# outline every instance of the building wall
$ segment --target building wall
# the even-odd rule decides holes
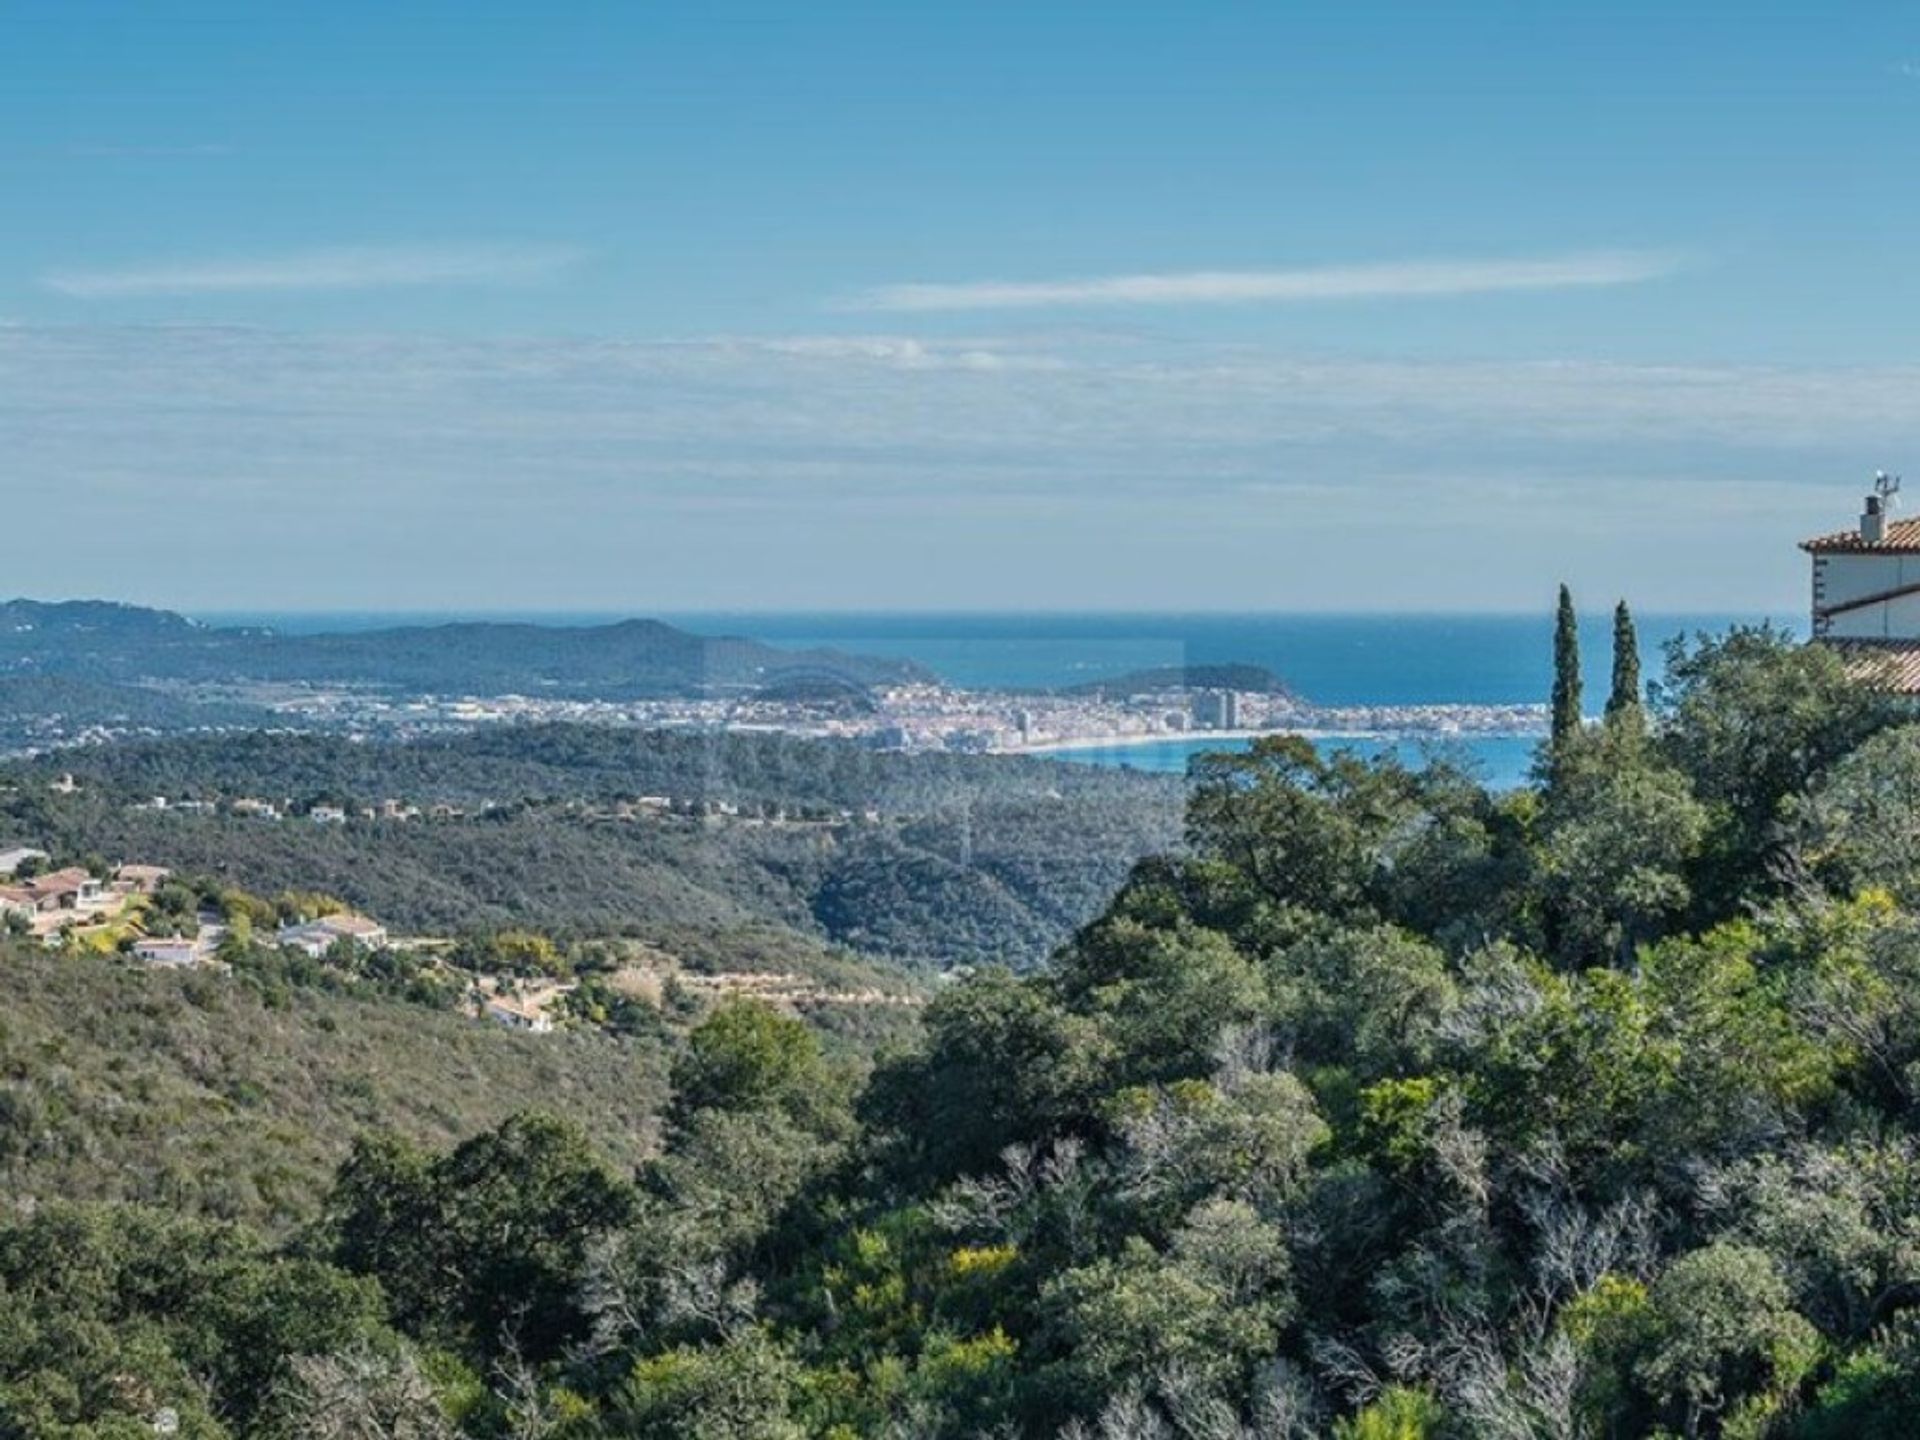
[[[1892,554],[1833,554],[1813,557],[1813,602],[1816,609],[1909,585],[1920,585],[1920,555]],[[1834,616],[1816,632],[1834,638],[1893,639],[1920,639],[1920,594]]]

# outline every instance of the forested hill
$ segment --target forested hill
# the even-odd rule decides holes
[[[279,634],[260,628],[213,628],[169,612],[104,602],[42,602],[16,600],[0,603],[0,673],[56,674],[98,681],[219,683],[253,681],[369,685],[409,694],[534,694],[617,699],[752,691],[796,677],[828,675],[856,687],[933,678],[912,662],[865,657],[828,650],[785,651],[744,638],[701,636],[644,618],[594,626],[469,622],[320,634]]]
[[[1120,796],[1163,805],[1184,793],[1178,778],[1026,757],[880,751],[856,744],[767,733],[716,733],[557,723],[493,726],[455,735],[378,742],[285,732],[173,738],[76,749],[8,766],[8,773],[34,779],[67,773],[128,797],[251,794],[298,798],[327,796],[371,802],[392,796],[470,806],[532,797],[607,801],[642,795],[799,807],[828,807],[910,814],[993,798]]]
[[[346,898],[399,927],[437,933],[514,923],[561,934],[628,933],[679,948],[689,934],[766,924],[884,957],[941,965],[996,960],[1022,968],[1036,964],[1099,909],[1138,858],[1177,845],[1185,790],[1179,779],[1013,758],[879,753],[851,745],[768,735],[708,736],[580,726],[506,727],[417,742],[367,742],[283,733],[176,739],[73,749],[0,771],[15,789],[0,798],[0,829],[75,856],[135,857],[265,892],[319,889]],[[426,810],[443,803],[461,814],[315,825],[298,812],[322,800],[356,812],[392,798]],[[156,796],[221,801],[222,813],[201,816],[133,807]],[[240,797],[266,798],[291,808],[291,818],[269,822],[225,812]],[[60,771],[77,777],[79,793],[59,796],[47,784]],[[673,800],[674,813],[624,803],[643,796]]]
[[[338,1171],[315,1224],[286,1246],[154,1209],[45,1207],[0,1226],[0,1435],[145,1435],[163,1405],[199,1440],[382,1436],[438,1440],[1624,1440],[1906,1440],[1920,1431],[1920,724],[1852,684],[1833,654],[1759,631],[1704,642],[1670,660],[1658,710],[1616,704],[1604,725],[1562,727],[1533,788],[1492,795],[1454,772],[1319,756],[1303,741],[1275,738],[1204,763],[1189,812],[1190,854],[1144,865],[1046,971],[1021,980],[995,969],[941,987],[917,1043],[868,1072],[830,1058],[803,1024],[748,1001],[714,1010],[675,1048],[660,1151],[631,1173],[587,1125],[520,1116],[451,1148],[368,1137]]]

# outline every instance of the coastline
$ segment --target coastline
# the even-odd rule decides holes
[[[1488,739],[1540,740],[1540,734],[1500,731],[1415,732],[1379,729],[1363,730],[1298,729],[1245,729],[1147,733],[1131,732],[1106,736],[1073,737],[994,749],[993,754],[1035,756],[1074,751],[1173,744],[1206,744],[1210,742],[1240,742],[1271,736],[1292,735],[1315,741],[1348,739],[1352,740],[1414,743],[1427,742],[1442,746]]]
[[[1114,748],[1197,741],[1244,741],[1266,736],[1309,733],[1300,731],[1237,729],[1181,732],[1174,731],[1151,733],[1130,732],[1113,735],[1072,737],[1003,747],[991,752],[1006,755],[1038,755],[1077,750]]]

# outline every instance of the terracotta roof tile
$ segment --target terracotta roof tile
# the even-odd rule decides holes
[[[1849,674],[1857,680],[1874,688],[1897,694],[1920,695],[1920,641],[1893,641],[1827,638],[1819,642],[1838,651]]]
[[[1810,553],[1920,553],[1920,518],[1889,521],[1885,528],[1884,538],[1877,542],[1869,542],[1862,538],[1857,528],[1824,535],[1801,542],[1800,548]]]

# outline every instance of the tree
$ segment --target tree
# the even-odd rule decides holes
[[[456,1440],[455,1431],[442,1412],[431,1386],[408,1351],[384,1352],[368,1346],[337,1353],[295,1356],[275,1391],[263,1428],[262,1440]]]
[[[1636,628],[1626,601],[1622,599],[1617,605],[1614,616],[1612,682],[1605,715],[1609,724],[1638,728],[1643,722],[1641,670]]]
[[[1118,1255],[1060,1273],[1043,1287],[1041,1304],[1048,1318],[1047,1335],[1064,1354],[1057,1364],[1061,1393],[1079,1408],[1106,1398],[1133,1381],[1177,1368],[1211,1390],[1229,1386],[1258,1355],[1271,1350],[1277,1327],[1291,1314],[1290,1296],[1283,1287],[1237,1302],[1221,1271],[1243,1279],[1241,1261],[1252,1256],[1251,1283],[1260,1290],[1282,1249],[1268,1242],[1249,1209],[1234,1206],[1208,1213],[1197,1231],[1183,1232],[1172,1253],[1160,1254],[1139,1237],[1129,1238]]]
[[[1265,968],[1273,998],[1272,1013],[1304,1062],[1345,1066],[1368,1079],[1407,1067],[1424,1068],[1444,1019],[1458,1001],[1445,956],[1429,942],[1393,926],[1344,929],[1300,942],[1272,955]]]
[[[1136,1083],[1206,1074],[1212,1069],[1217,1046],[1224,1030],[1256,1022],[1265,1007],[1266,992],[1256,968],[1223,933],[1191,925],[1150,926],[1125,916],[1095,922],[1058,960],[1059,991],[1071,1009],[1093,1015],[1116,1048],[1113,1083]]]
[[[1375,862],[1396,838],[1414,832],[1428,801],[1423,778],[1388,757],[1367,761],[1344,752],[1323,757],[1304,736],[1284,735],[1257,737],[1245,751],[1209,753],[1196,760],[1187,826],[1190,845],[1203,858],[1221,860],[1236,868],[1260,895],[1280,905],[1341,919],[1368,915],[1377,908],[1375,888],[1384,877]]]
[[[1541,829],[1541,868],[1551,934],[1562,957],[1573,963],[1626,962],[1637,944],[1654,937],[1663,922],[1683,911],[1689,899],[1688,867],[1699,850],[1707,828],[1707,813],[1694,797],[1683,774],[1666,764],[1634,730],[1610,728],[1568,739],[1556,755],[1554,784],[1545,804]]]
[[[1920,902],[1920,726],[1906,725],[1880,733],[1837,762],[1817,784],[1811,794],[1790,804],[1794,850],[1804,867],[1839,891],[1849,894],[1867,886],[1887,889],[1905,906]]]
[[[990,970],[944,990],[926,1009],[924,1048],[879,1067],[863,1103],[868,1122],[891,1134],[921,1179],[937,1179],[987,1167],[1007,1144],[1040,1138],[1085,1124],[1113,1059],[1113,1044],[1091,1019],[1070,1013],[1038,983],[1019,980],[1002,970]]]
[[[1388,1387],[1377,1397],[1353,1416],[1336,1422],[1333,1431],[1334,1440],[1427,1440],[1441,1432],[1446,1416],[1442,1405],[1425,1391],[1395,1384]]]
[[[732,1112],[777,1111],[810,1130],[827,1133],[844,1125],[844,1087],[825,1064],[815,1035],[803,1021],[786,1016],[758,999],[732,999],[720,1005],[690,1033],[686,1050],[676,1059],[673,1069],[673,1118],[682,1125],[701,1110],[716,1109]]]
[[[1695,795],[1713,811],[1709,853],[1701,878],[1708,917],[1729,913],[1744,890],[1767,883],[1769,867],[1780,858],[1787,835],[1782,825],[1784,807],[1840,757],[1850,753],[1894,717],[1891,703],[1850,678],[1836,652],[1823,645],[1802,645],[1783,632],[1766,625],[1734,628],[1722,636],[1672,641],[1667,648],[1663,677],[1653,688],[1661,751],[1690,779]]]
[[[1787,1289],[1768,1254],[1749,1246],[1721,1241],[1681,1257],[1656,1281],[1651,1294],[1654,1330],[1653,1347],[1640,1363],[1639,1376],[1653,1396],[1671,1409],[1687,1438],[1701,1434],[1710,1416],[1736,1410],[1749,1422],[1739,1432],[1757,1434],[1768,1415],[1800,1384],[1818,1356],[1818,1332],[1791,1308]]]
[[[1821,1387],[1808,1411],[1793,1431],[1794,1440],[1907,1440],[1912,1435],[1914,1416],[1920,1413],[1920,1320],[1910,1310],[1897,1317],[1872,1343],[1842,1360],[1835,1368],[1834,1377]]]
[[[803,1432],[790,1416],[790,1401],[797,1387],[798,1368],[782,1348],[761,1330],[752,1330],[710,1348],[680,1347],[638,1362],[614,1398],[611,1428],[603,1433],[639,1440],[800,1440]]]
[[[1580,730],[1583,721],[1582,692],[1577,615],[1569,588],[1563,583],[1559,588],[1554,643],[1554,675],[1551,702],[1551,740],[1555,751]]]
[[[488,1358],[510,1345],[537,1362],[550,1358],[587,1331],[579,1297],[589,1251],[597,1240],[631,1218],[636,1198],[631,1186],[608,1168],[577,1129],[549,1116],[525,1113],[474,1137],[446,1154],[430,1158],[391,1139],[358,1145],[329,1198],[326,1224],[335,1263],[381,1280],[401,1321],[417,1331],[457,1338]]]

